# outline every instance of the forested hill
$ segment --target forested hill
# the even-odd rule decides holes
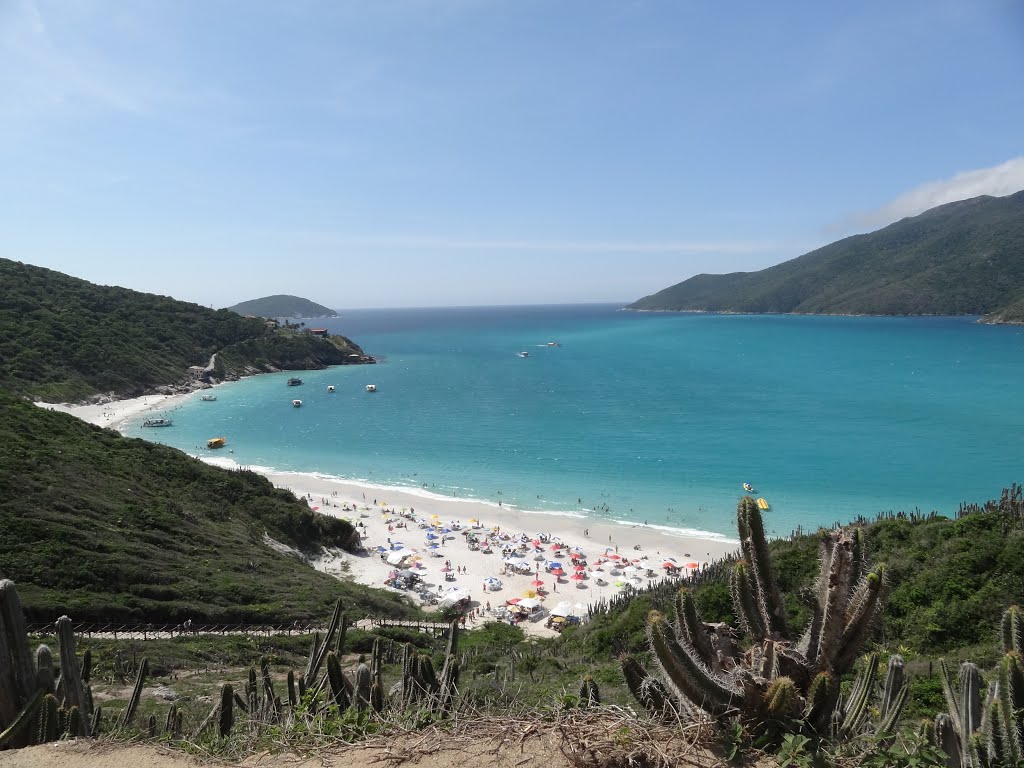
[[[332,317],[337,316],[337,311],[304,298],[290,295],[274,295],[242,302],[227,309],[242,315],[250,315],[267,318],[309,318]]]
[[[989,322],[1024,322],[1024,191],[1005,197],[984,196],[940,206],[872,233],[846,238],[787,262],[756,272],[697,276],[635,302],[628,309],[642,310],[875,315],[983,315]]]
[[[314,512],[288,490],[275,489],[267,479],[250,471],[229,471],[204,464],[173,448],[127,438],[62,413],[47,411],[0,390],[0,578],[14,579],[31,620],[51,620],[66,612],[81,621],[124,620],[179,622],[185,618],[218,622],[254,621],[285,622],[323,617],[338,597],[370,614],[395,616],[409,613],[399,596],[341,581],[313,569],[295,556],[279,554],[264,543],[264,533],[296,549],[318,551],[321,546],[355,547],[359,542],[351,522]]]
[[[243,317],[229,310],[214,310],[162,296],[94,284],[55,271],[0,258],[0,388],[47,401],[79,401],[102,392],[131,397],[185,379],[189,366],[206,366],[214,353],[218,353],[216,375],[221,378],[263,370],[316,368],[348,362],[352,354],[362,355],[362,349],[343,337],[318,338],[295,330],[268,328],[262,320]]]

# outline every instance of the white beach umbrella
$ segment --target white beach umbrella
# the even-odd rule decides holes
[[[524,598],[518,602],[518,605],[527,609],[531,610],[541,605],[541,601],[537,598]]]
[[[415,552],[403,549],[392,552],[387,556],[386,561],[388,564],[395,565],[399,564],[407,557],[411,556]]]
[[[559,616],[566,617],[572,615],[573,607],[571,603],[563,601],[550,610],[550,614],[553,616]]]

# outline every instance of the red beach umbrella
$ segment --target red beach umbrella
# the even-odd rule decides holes
[[[506,601],[507,606],[508,605],[514,605],[518,603],[519,603],[521,598],[512,598]]]
[[[537,539],[533,539],[531,543],[534,547],[541,547],[542,545],[541,541]]]
[[[540,579],[536,579],[531,582],[531,586],[540,587],[544,586],[545,582]]]
[[[451,567],[445,566],[440,569],[441,572],[446,573],[453,571]]]
[[[663,568],[668,569],[675,568],[678,566],[674,563],[665,561],[662,565]]]
[[[550,545],[550,548],[553,552],[562,548],[562,544],[555,543]]]
[[[561,576],[565,573],[562,568],[558,568],[556,569],[551,569],[550,573],[557,576]]]
[[[574,568],[576,572],[581,572],[586,570],[586,566],[584,565],[576,565]]]
[[[620,554],[614,553],[616,554],[612,554],[608,555],[609,558],[613,560],[620,560],[621,558]]]
[[[582,573],[577,573],[571,576],[571,580],[581,581],[585,579],[586,578],[584,574]]]
[[[693,569],[699,568],[701,564],[694,562],[690,562],[692,563],[687,563],[685,567]]]

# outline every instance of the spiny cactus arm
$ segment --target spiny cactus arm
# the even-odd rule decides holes
[[[830,725],[833,713],[838,702],[840,693],[839,687],[834,678],[827,672],[821,672],[816,675],[809,688],[804,711],[805,719],[816,734],[822,735],[826,734]]]
[[[816,669],[834,671],[841,676],[843,672],[837,669],[836,661],[840,652],[842,635],[847,623],[847,609],[850,599],[851,547],[849,537],[839,534],[832,549],[832,555],[828,565],[827,588],[824,601],[816,610],[821,612],[821,627],[816,656],[810,658]]]
[[[52,694],[47,694],[44,698],[40,709],[39,718],[39,730],[37,742],[41,744],[55,741],[60,738],[59,727],[59,709],[56,697]]]
[[[981,733],[973,733],[968,741],[967,750],[963,755],[963,768],[1002,768],[992,764],[988,759],[987,748],[984,737]]]
[[[961,726],[961,706],[956,693],[954,693],[951,673],[944,658],[939,659],[940,676],[944,697],[946,701],[947,708],[953,730],[957,738],[962,740],[966,745],[966,739],[960,730]]]
[[[886,586],[884,566],[880,566],[865,578],[854,597],[853,604],[848,612],[848,619],[838,643],[838,653],[834,661],[834,667],[839,674],[846,674],[853,665],[881,612]]]
[[[1011,753],[1015,762],[1020,762],[1024,756],[1024,664],[1017,653],[1011,651],[1004,656],[1000,663],[998,672],[999,686],[998,691],[1002,701],[1005,720],[1004,728]]]
[[[828,597],[829,577],[833,551],[837,537],[833,533],[822,529],[819,533],[819,572],[816,582],[814,594],[814,602],[811,619],[802,637],[797,645],[798,650],[808,659],[817,659],[824,612]]]
[[[355,695],[357,709],[361,711],[365,710],[369,705],[370,701],[370,692],[372,685],[372,680],[373,676],[370,667],[364,662],[360,663],[355,672]]]
[[[994,696],[988,704],[986,713],[983,734],[986,746],[987,756],[991,762],[999,765],[1016,766],[1016,760],[1012,757],[1011,747],[1007,741],[1004,726],[1007,714],[1004,710],[1001,699]]]
[[[297,706],[299,699],[297,695],[295,675],[293,670],[290,669],[287,674],[286,683],[288,694],[288,698],[289,704],[293,709]]]
[[[795,716],[800,707],[800,697],[793,680],[784,676],[774,680],[763,696],[765,712],[770,718],[777,720],[788,720]]]
[[[905,663],[903,657],[898,654],[894,654],[890,657],[887,667],[886,677],[884,682],[882,699],[880,709],[880,714],[883,719],[887,717],[891,709],[895,704],[900,691],[906,687],[905,670]]]
[[[974,663],[966,662],[960,666],[960,734],[963,741],[969,740],[981,726],[982,711],[981,690],[981,677],[980,670]]]
[[[692,592],[684,587],[677,592],[674,603],[677,630],[682,633],[681,638],[687,640],[696,651],[702,662],[711,669],[715,669],[717,665],[717,655],[698,612]]]
[[[29,647],[27,630],[20,601],[14,582],[8,579],[0,579],[0,729],[15,720],[36,689],[36,670]]]
[[[726,681],[716,676],[696,658],[696,651],[677,641],[665,617],[657,612],[652,612],[648,620],[648,639],[659,665],[667,680],[681,698],[688,699],[701,708],[714,715],[720,715],[732,710],[741,703],[743,696],[742,692],[734,688]]]
[[[751,576],[750,570],[746,562],[740,561],[734,565],[731,580],[731,591],[736,615],[742,629],[755,642],[759,642],[765,639],[767,618],[761,611],[756,588]]]
[[[8,727],[0,733],[0,751],[12,745],[29,743],[23,737],[28,733],[45,694],[43,690],[36,690]]]
[[[770,681],[775,679],[778,675],[778,658],[775,641],[770,640],[766,640],[761,649],[758,668],[756,672],[760,677]]]
[[[458,654],[458,648],[460,629],[460,621],[458,617],[451,622],[449,629],[448,641],[445,650],[445,658]]]
[[[1024,610],[1019,606],[1010,606],[1003,614],[1001,625],[1001,636],[1004,653],[1015,652],[1020,656],[1024,656]]]
[[[306,674],[307,685],[311,686],[315,684],[320,669],[326,656],[330,650],[331,642],[341,623],[343,615],[343,602],[340,597],[336,603],[334,612],[327,633],[319,647],[315,644],[311,654]]]
[[[138,671],[134,689],[126,709],[119,723],[120,727],[128,727],[131,723],[137,710],[140,701],[145,679],[148,675],[149,667],[148,658],[143,658]]]
[[[345,682],[345,677],[341,667],[339,659],[335,653],[332,651],[327,654],[327,677],[333,702],[338,706],[339,710],[343,710],[348,709],[351,703]]]
[[[36,650],[36,687],[43,689],[45,693],[55,693],[55,677],[53,663],[52,653],[49,647],[44,644],[40,644]]]
[[[761,511],[749,496],[741,500],[740,507],[745,517],[750,545],[749,550],[751,568],[757,588],[757,592],[762,611],[767,618],[766,629],[779,635],[785,639],[789,639],[784,605],[776,582],[766,539]]]
[[[936,717],[934,722],[932,735],[933,743],[947,755],[946,768],[961,768],[961,752],[960,741],[956,733],[956,728],[953,720],[948,713],[939,713]]]
[[[341,623],[337,635],[336,651],[339,656],[343,656],[345,652],[345,646],[348,627],[348,620],[347,615],[343,614],[341,618]]]
[[[844,736],[854,735],[860,728],[867,713],[867,707],[877,674],[878,660],[878,654],[870,654],[856,678],[847,703],[844,709],[842,721],[840,725],[840,733]]]
[[[866,556],[867,558],[865,535],[863,529],[858,527],[853,530],[851,536],[851,573],[850,584],[857,584],[864,578],[866,571]]]
[[[899,720],[909,698],[909,685],[904,681],[901,687],[897,689],[895,695],[886,712],[882,717],[876,730],[876,735],[884,733],[887,734],[894,734]]]
[[[229,683],[223,685],[221,693],[220,702],[218,710],[218,734],[221,738],[225,738],[229,737],[234,725],[234,712],[233,710],[235,697],[233,686]]]

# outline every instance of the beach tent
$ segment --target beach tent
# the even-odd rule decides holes
[[[386,562],[391,565],[398,565],[405,559],[415,554],[409,550],[402,549],[391,552],[386,558]]]
[[[541,601],[535,597],[530,598],[526,598],[519,601],[518,605],[529,610],[533,610],[541,605]]]
[[[563,601],[550,610],[550,614],[553,616],[567,617],[572,615],[573,607],[571,603]]]
[[[444,595],[439,602],[439,607],[444,608],[453,606],[464,600],[470,599],[470,594],[461,588],[456,587]]]

